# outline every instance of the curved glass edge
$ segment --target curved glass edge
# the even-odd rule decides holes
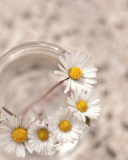
[[[59,51],[64,54],[66,51],[67,53],[67,51],[60,47],[51,43],[44,42],[38,41],[40,42],[36,41],[38,42],[28,42],[18,45],[17,46],[12,48],[8,50],[2,54],[0,55],[0,59],[1,59],[6,55],[7,55],[12,52],[14,52],[18,49],[19,50],[24,48],[25,47],[38,46],[47,47],[51,49],[53,49],[59,52]]]

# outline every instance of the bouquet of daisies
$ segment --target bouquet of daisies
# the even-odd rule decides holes
[[[30,119],[26,116],[21,115],[17,116],[11,112],[4,106],[0,106],[0,145],[2,149],[8,153],[14,154],[18,157],[25,157],[25,152],[27,151],[31,153],[36,152],[43,155],[49,155],[53,154],[56,150],[57,143],[58,144],[62,145],[66,143],[72,143],[77,140],[78,141],[82,136],[86,126],[94,126],[94,120],[98,117],[100,110],[100,101],[97,97],[96,92],[92,90],[93,86],[96,82],[95,78],[97,70],[93,65],[87,65],[91,59],[82,52],[75,51],[70,53],[65,53],[65,55],[59,57],[60,64],[58,64],[59,70],[53,72],[58,75],[58,85],[64,83],[65,87],[64,93],[70,92],[70,97],[67,96],[67,107],[61,107],[55,112],[54,118],[48,116],[47,119],[40,120]],[[49,90],[45,96],[50,92]],[[8,113],[11,116],[7,116]]]

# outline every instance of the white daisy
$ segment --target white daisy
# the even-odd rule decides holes
[[[79,122],[77,118],[72,114],[68,108],[64,108],[60,107],[60,108],[56,113],[55,117],[52,119],[51,119],[49,124],[52,132],[57,141],[58,142],[63,144],[69,142],[73,142],[74,140],[78,140],[79,138],[83,133],[83,124]]]
[[[6,113],[3,108],[5,106],[2,104],[0,104],[0,122],[3,121],[7,120],[6,119]]]
[[[87,65],[91,58],[90,58],[84,54],[86,53],[80,52],[75,51],[70,53],[65,53],[65,57],[61,57],[60,55],[59,59],[61,63],[61,66],[59,63],[58,66],[61,71],[56,71],[53,73],[60,75],[59,81],[65,80],[64,83],[66,86],[64,93],[66,93],[68,92],[71,87],[71,89],[80,88],[78,89],[82,88],[87,91],[91,89],[93,84],[97,83],[96,82],[96,80],[92,79],[96,77],[96,73],[97,69],[92,65],[88,66]]]
[[[30,125],[32,122],[32,120],[30,120],[26,117],[19,116],[17,117],[12,116],[8,122],[8,120],[4,121],[0,124],[0,145],[7,153],[11,153],[16,155],[18,157],[25,157],[25,149],[32,153],[32,150],[28,142],[28,129]]]
[[[42,154],[52,154],[54,149],[54,141],[51,134],[49,129],[44,122],[43,120],[41,124],[40,121],[37,121],[31,125],[28,131],[29,142],[31,146],[34,150],[35,151]]]
[[[69,105],[69,109],[74,112],[74,115],[80,120],[86,122],[86,118],[84,117],[87,117],[91,119],[96,119],[99,114],[100,110],[100,106],[101,106],[99,103],[100,101],[97,97],[96,93],[94,91],[90,91],[87,93],[83,90],[78,90],[80,91],[75,90],[73,91],[75,92],[71,93],[71,97],[69,98],[68,96],[67,101]]]

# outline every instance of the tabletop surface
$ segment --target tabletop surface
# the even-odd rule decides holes
[[[57,0],[52,1],[50,0],[21,0],[5,0],[0,2],[0,54],[13,47],[22,43],[32,41],[40,41],[49,42],[60,46],[68,51],[75,50],[83,51],[88,55],[92,57],[92,61],[99,70],[97,79],[98,83],[95,88],[99,95],[102,103],[102,107],[101,114],[97,120],[95,128],[88,128],[89,131],[87,135],[86,141],[82,143],[82,147],[74,155],[72,159],[75,160],[79,159],[82,160],[109,160],[113,159],[120,160],[124,160],[128,159],[128,146],[126,142],[128,139],[128,108],[127,104],[128,72],[128,37],[127,39],[128,31],[128,0],[109,0],[105,1],[99,0],[67,0],[63,1]],[[2,160],[7,160],[4,156]]]

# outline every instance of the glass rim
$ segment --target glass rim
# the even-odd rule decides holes
[[[16,46],[11,48],[11,49],[6,50],[5,52],[0,55],[0,59],[11,52],[12,52],[18,49],[22,49],[24,47],[30,47],[36,45],[37,46],[41,46],[46,47],[47,46],[52,49],[59,50],[63,53],[68,52],[66,50],[62,48],[57,45],[47,42],[39,41],[35,41],[31,42],[28,42],[22,43],[18,45],[16,45]]]

